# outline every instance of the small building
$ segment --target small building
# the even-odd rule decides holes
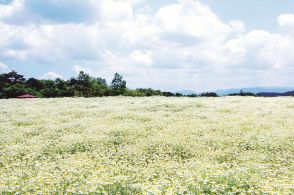
[[[25,99],[38,98],[36,96],[29,94],[25,94],[20,96],[16,97],[19,99]]]

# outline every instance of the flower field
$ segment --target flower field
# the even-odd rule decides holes
[[[294,98],[223,97],[219,98],[176,98],[154,97],[135,98],[127,97],[108,97],[106,98],[75,98],[19,100],[0,100],[0,193],[41,194],[67,193],[88,194],[294,194]]]

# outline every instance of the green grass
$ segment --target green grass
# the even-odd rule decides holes
[[[244,97],[204,98],[174,98],[154,97],[142,98],[120,97],[111,97],[107,98],[76,98],[20,100],[0,100],[0,193],[41,194],[64,193],[87,194],[212,194],[294,194],[294,121],[293,98],[266,98]]]

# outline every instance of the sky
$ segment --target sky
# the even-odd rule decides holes
[[[144,0],[0,0],[0,73],[15,70],[27,76],[43,79],[68,78],[76,76],[81,70],[93,76],[105,78],[110,82],[115,72],[122,74],[129,88],[147,87],[173,91],[188,89],[198,91],[207,91],[230,88],[241,88],[257,86],[281,86],[294,87],[294,0],[288,0],[279,1],[271,0]]]

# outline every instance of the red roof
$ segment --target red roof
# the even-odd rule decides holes
[[[29,94],[26,94],[16,97],[21,99],[24,98],[22,99],[31,98],[38,98],[36,96]]]

